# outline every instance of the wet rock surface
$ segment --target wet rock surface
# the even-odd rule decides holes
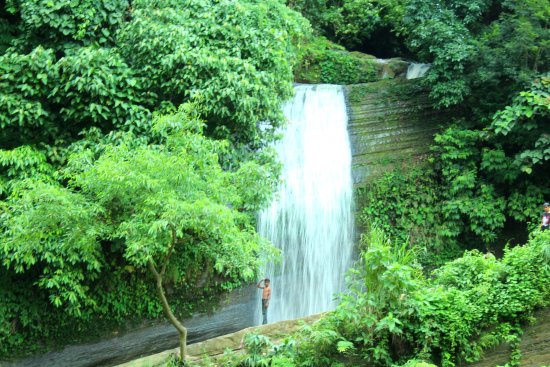
[[[187,351],[187,359],[192,362],[207,357],[211,362],[215,363],[217,359],[222,356],[227,349],[238,353],[244,351],[244,339],[247,334],[254,333],[268,336],[273,343],[280,343],[287,336],[297,331],[305,324],[311,325],[321,318],[323,314],[321,313],[297,319],[291,320],[281,321],[270,324],[247,328],[236,332],[211,339],[188,346]],[[135,360],[116,366],[117,367],[149,367],[161,365],[172,355],[177,355],[180,348],[176,348]]]
[[[403,78],[396,78],[370,83],[347,86],[347,97],[349,116],[348,124],[353,157],[352,172],[355,186],[361,186],[378,173],[385,171],[395,165],[400,165],[407,161],[413,161],[429,152],[429,147],[433,140],[434,134],[439,131],[440,125],[446,121],[445,115],[441,112],[433,109],[432,103],[428,98],[428,92],[421,84],[419,80],[407,80]]]
[[[178,346],[178,333],[172,325],[166,323],[159,325],[132,331],[120,336],[110,339],[87,344],[68,346],[61,350],[13,362],[0,362],[0,367],[74,367],[113,366],[124,362],[170,349]],[[254,324],[257,296],[257,289],[253,287],[248,287],[231,294],[226,305],[222,305],[220,309],[214,315],[200,315],[183,321],[188,330],[188,344],[195,343],[246,328]]]
[[[536,323],[525,328],[520,345],[521,354],[520,367],[535,367],[550,366],[550,308],[539,311],[535,313]],[[511,349],[508,344],[503,344],[495,348],[486,351],[482,360],[473,364],[468,367],[491,367],[503,365],[509,362]]]

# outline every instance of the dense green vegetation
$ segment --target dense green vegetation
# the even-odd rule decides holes
[[[178,317],[203,308],[219,293],[236,287],[255,274],[265,244],[255,235],[252,213],[270,198],[277,181],[278,166],[271,151],[266,148],[282,121],[281,104],[292,95],[292,71],[299,41],[310,32],[307,20],[278,1],[129,1],[121,0],[87,1],[3,1],[0,14],[0,359],[55,346],[56,341],[77,341],[130,319],[156,319],[167,309],[157,296],[154,267],[169,290]]]
[[[416,260],[413,247],[404,242],[394,243],[379,228],[374,228],[362,238],[363,250],[359,261],[348,280],[348,292],[342,295],[336,309],[314,325],[306,327],[280,344],[274,344],[265,336],[249,335],[246,341],[248,350],[246,355],[228,355],[216,363],[228,366],[355,366],[359,365],[423,367],[436,366],[452,367],[478,360],[485,349],[505,341],[514,346],[508,366],[518,366],[522,354],[518,347],[522,334],[521,323],[530,322],[534,308],[550,305],[550,232],[536,231],[526,245],[507,249],[501,260],[474,250],[434,271],[432,277],[426,277]]]
[[[88,150],[69,156],[69,163],[61,173],[67,187],[44,181],[30,179],[21,183],[7,201],[10,211],[4,214],[4,231],[1,237],[4,253],[4,265],[32,279],[38,287],[44,290],[53,304],[71,316],[87,319],[101,306],[91,290],[106,269],[116,246],[125,263],[117,265],[131,272],[143,272],[149,269],[155,279],[163,310],[181,334],[182,352],[186,344],[186,329],[176,320],[166,299],[163,282],[188,282],[190,277],[210,277],[212,269],[217,273],[222,288],[229,289],[254,276],[259,252],[268,250],[267,245],[255,232],[250,216],[241,211],[245,204],[252,207],[265,201],[262,195],[252,197],[251,192],[272,192],[277,177],[264,174],[265,167],[253,162],[244,163],[236,172],[225,171],[220,167],[218,155],[228,146],[227,142],[210,140],[202,135],[203,123],[183,108],[177,114],[158,118],[152,128],[160,138],[158,144],[136,145],[132,143],[134,136],[129,133],[121,138],[120,143],[108,146],[95,161]],[[198,264],[205,264],[205,269],[196,268]]]
[[[448,367],[478,358],[483,348],[505,340],[518,344],[520,323],[549,299],[549,235],[537,232],[540,204],[550,197],[548,177],[550,170],[550,2],[546,0],[288,0],[148,0],[54,1],[8,0],[0,4],[0,360],[52,347],[129,319],[155,319],[166,313],[184,337],[184,327],[173,320],[205,305],[219,293],[234,288],[253,277],[262,258],[275,252],[255,234],[253,212],[270,200],[278,181],[278,164],[268,145],[283,122],[281,104],[292,95],[292,82],[361,83],[374,80],[379,73],[374,57],[404,57],[432,64],[427,76],[418,82],[428,89],[435,108],[445,109],[449,120],[436,137],[431,154],[421,165],[386,173],[370,183],[359,196],[359,218],[367,233],[360,264],[338,309],[317,326],[275,350],[264,337],[249,339],[250,353],[239,365],[313,366],[359,364],[422,366],[425,361]],[[413,259],[432,266],[444,265],[427,278]],[[528,245],[503,250],[507,241],[521,243],[532,232]],[[500,261],[472,249],[505,253]],[[442,265],[466,250],[473,250],[460,259]],[[163,292],[169,285],[171,309]],[[415,246],[415,256],[404,244]]]
[[[370,82],[378,79],[378,70],[379,66],[372,56],[359,53],[351,53],[346,51],[344,47],[340,46],[329,41],[323,37],[312,37],[303,44],[299,52],[299,58],[300,62],[295,69],[295,81],[317,84],[321,83],[336,84],[353,84]]]
[[[445,256],[456,256],[457,250],[474,247],[482,249],[500,249],[506,241],[526,238],[528,222],[532,228],[538,223],[542,204],[550,195],[547,174],[550,170],[550,145],[548,125],[550,114],[550,33],[549,28],[550,4],[548,0],[519,1],[465,0],[458,1],[388,0],[300,1],[289,2],[290,6],[303,11],[318,32],[355,50],[368,51],[376,44],[400,45],[391,52],[431,64],[431,68],[421,82],[428,88],[435,107],[446,110],[449,122],[436,137],[432,157],[418,170],[389,173],[366,189],[360,205],[364,223],[379,223],[400,239],[411,236],[411,240],[435,252],[443,253],[446,247],[451,252]],[[520,229],[512,234],[511,227]]]

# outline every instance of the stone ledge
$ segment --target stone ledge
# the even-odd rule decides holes
[[[536,323],[524,328],[524,333],[521,339],[520,348],[521,354],[520,367],[535,367],[550,366],[550,308],[546,308],[535,313]],[[509,361],[510,355],[510,346],[505,343],[497,347],[484,352],[484,357],[481,361],[467,365],[469,367],[492,367],[505,364]]]
[[[214,357],[223,354],[225,350],[230,349],[234,351],[242,350],[244,348],[243,341],[246,334],[256,333],[268,336],[275,341],[298,330],[304,324],[312,324],[319,320],[323,314],[322,313],[298,319],[277,322],[270,324],[246,328],[236,332],[189,345],[187,349],[188,359],[192,361],[207,356]],[[180,348],[175,348],[159,353],[122,364],[115,367],[152,367],[161,365],[166,362],[170,356],[178,354]]]

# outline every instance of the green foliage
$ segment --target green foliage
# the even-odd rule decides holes
[[[98,278],[93,281],[86,278],[80,288],[85,290],[85,307],[56,307],[52,302],[51,296],[63,296],[69,294],[51,289],[40,289],[35,281],[40,277],[45,279],[52,274],[41,275],[39,263],[27,271],[18,274],[2,265],[0,269],[0,282],[8,287],[0,287],[0,341],[0,353],[2,360],[14,358],[27,354],[41,352],[49,348],[58,348],[68,343],[74,344],[112,336],[113,328],[119,331],[143,325],[145,319],[157,319],[163,314],[153,284],[142,273],[122,262],[117,252],[108,250],[101,252],[108,260],[102,262],[100,277],[94,271],[91,278]],[[212,295],[217,287],[208,280],[200,290],[192,284],[175,287],[173,296],[178,302],[174,302],[178,313],[187,316],[197,307],[201,309],[209,309],[215,301]],[[75,267],[80,272],[86,274],[85,269],[79,270],[77,265],[64,265],[64,269]],[[191,305],[188,299],[196,299]],[[58,278],[63,274],[53,274]],[[56,254],[60,259],[63,255]],[[71,313],[66,312],[71,308]]]
[[[514,99],[512,104],[497,112],[494,116],[489,129],[495,135],[490,138],[506,144],[507,152],[514,152],[512,165],[524,172],[531,174],[536,167],[543,165],[550,159],[550,136],[545,128],[545,124],[550,116],[550,76],[543,76],[533,82],[528,90],[520,92]]]
[[[479,8],[482,4],[474,4],[471,11],[467,11],[462,17],[456,14],[463,3],[453,4],[446,2],[441,4],[429,1],[419,0],[407,1],[401,25],[402,32],[407,33],[410,48],[418,52],[422,59],[430,61],[432,65],[425,82],[432,86],[431,95],[438,106],[448,106],[461,102],[470,92],[470,88],[464,80],[464,66],[473,56],[475,49],[470,35],[465,20],[478,15],[474,9]],[[486,9],[487,4],[483,5]]]
[[[435,137],[436,144],[433,148],[436,168],[440,171],[446,199],[445,214],[448,219],[465,219],[470,231],[488,244],[496,239],[496,234],[503,228],[507,217],[520,221],[538,221],[538,209],[550,191],[546,184],[546,172],[548,167],[547,144],[548,137],[542,125],[549,111],[543,96],[548,95],[546,77],[533,84],[532,92],[522,92],[514,104],[496,113],[492,123],[487,130],[466,129],[462,126],[456,124]],[[464,230],[458,222],[452,235]]]
[[[20,17],[20,23],[21,30],[32,43],[48,43],[57,48],[65,43],[76,41],[86,43],[94,42],[105,43],[112,39],[112,34],[122,23],[129,4],[127,0],[78,1],[60,0],[53,1],[49,0],[32,1],[18,0],[8,0],[6,5],[7,11]]]
[[[182,106],[174,116],[158,116],[154,129],[160,144],[132,145],[132,134],[114,144],[106,144],[97,160],[92,150],[84,149],[72,154],[61,179],[69,184],[65,187],[52,180],[42,182],[37,176],[13,187],[0,217],[2,225],[0,255],[3,271],[21,284],[28,281],[36,287],[32,292],[38,294],[39,299],[47,298],[57,313],[67,315],[73,320],[89,320],[97,315],[118,321],[136,311],[140,315],[159,316],[159,303],[153,301],[145,266],[149,261],[159,262],[170,258],[167,281],[177,288],[231,289],[252,278],[262,259],[257,256],[269,249],[268,244],[256,234],[251,217],[243,207],[257,208],[269,198],[277,178],[265,179],[261,174],[272,171],[254,162],[246,162],[239,171],[223,171],[217,155],[228,147],[228,142],[211,140],[202,135],[203,124],[189,106]],[[9,326],[23,317],[19,308],[7,305],[7,320],[2,321],[4,339],[1,343],[11,349],[24,341],[19,335],[30,335],[39,315],[31,313],[30,321],[22,324],[20,330],[14,330]],[[261,179],[256,182],[248,181],[239,176],[252,173]],[[246,188],[234,182],[246,182],[247,188],[259,195],[245,195],[241,190]],[[142,296],[136,305],[132,298]]]
[[[292,338],[283,340],[281,344],[275,344],[266,336],[260,334],[250,333],[245,335],[243,342],[244,351],[243,355],[240,350],[234,351],[227,349],[222,357],[216,356],[214,363],[207,358],[197,361],[196,366],[219,366],[258,367],[266,367],[270,366],[277,367],[296,367],[293,358],[295,351],[295,344]]]
[[[399,366],[400,367],[438,367],[433,364],[423,361],[415,359],[411,359],[404,364]]]
[[[436,143],[432,149],[433,156],[421,164],[393,170],[372,179],[360,192],[358,199],[361,224],[366,228],[377,226],[401,241],[408,240],[420,248],[427,250],[420,258],[423,264],[437,264],[455,257],[464,249],[473,248],[497,250],[502,247],[507,239],[503,234],[510,220],[538,224],[540,206],[549,193],[544,174],[546,163],[540,161],[530,175],[521,172],[520,165],[515,163],[514,158],[506,156],[507,152],[515,151],[517,156],[521,154],[510,146],[491,144],[494,137],[487,133],[474,130],[467,130],[455,125],[436,135]],[[535,133],[544,136],[544,132],[534,129]]]
[[[548,119],[548,96],[549,44],[548,23],[550,7],[548,0],[516,1],[468,0],[435,2],[426,0],[332,1],[328,0],[308,1],[295,0],[287,3],[308,17],[316,30],[329,39],[356,49],[369,50],[372,44],[382,43],[389,46],[397,38],[413,53],[400,55],[432,64],[427,74],[419,83],[427,87],[436,108],[459,107],[447,110],[450,122],[435,139],[433,163],[428,169],[429,182],[422,182],[422,174],[415,174],[406,181],[408,185],[421,186],[416,192],[405,184],[402,178],[390,174],[368,188],[363,199],[362,222],[380,225],[402,240],[409,237],[411,241],[428,249],[452,254],[457,247],[471,248],[476,246],[490,248],[503,245],[510,222],[517,221],[531,226],[538,221],[540,204],[550,195],[547,178],[550,141],[545,126]],[[344,76],[333,80],[331,72],[339,68],[331,65],[326,72],[321,70],[308,55],[322,54],[322,43],[316,42],[305,48],[305,65],[314,67],[299,69],[298,78],[322,81],[321,75],[329,76],[328,81],[344,82]],[[361,4],[362,8],[353,15],[362,14],[360,19],[349,16],[348,10]],[[354,76],[353,72],[342,70],[333,74]],[[433,199],[425,199],[422,190],[430,194]],[[345,82],[359,82],[351,77]]]
[[[0,195],[5,195],[11,191],[11,186],[19,184],[17,179],[29,179],[39,177],[45,181],[50,180],[55,173],[54,168],[47,161],[46,155],[41,151],[29,146],[22,146],[11,150],[6,150],[0,149]]]
[[[7,3],[5,12],[0,13],[0,30],[11,29],[4,39],[13,47],[0,55],[0,71],[4,77],[0,81],[0,143],[4,149],[27,144],[37,144],[56,165],[65,161],[64,149],[92,128],[99,128],[104,135],[117,130],[131,131],[151,138],[149,119],[152,110],[172,110],[183,101],[196,100],[202,104],[202,114],[209,124],[208,134],[249,145],[248,149],[253,151],[273,137],[274,128],[282,121],[280,106],[292,93],[292,66],[295,60],[295,45],[309,29],[304,19],[278,2],[260,3],[249,1],[214,3],[202,1],[186,4],[180,1],[166,2],[160,5],[153,1],[140,1],[129,8],[126,1],[80,2],[76,5],[65,1],[58,2],[13,0]]]
[[[322,37],[315,37],[305,44],[302,49],[299,56],[300,62],[295,71],[295,79],[300,82],[315,83],[353,84],[369,82],[377,79],[377,65],[374,59],[367,55],[362,55],[358,53],[350,53],[346,51],[341,47],[330,42]]]
[[[149,81],[148,89],[158,95],[161,100],[168,100],[177,105],[186,100],[200,101],[210,130],[216,130],[217,136],[259,144],[262,137],[273,132],[267,127],[264,132],[257,128],[259,122],[269,121],[275,127],[282,121],[281,103],[292,95],[293,41],[297,43],[303,33],[308,33],[308,26],[299,15],[275,0],[259,2],[247,0],[235,1],[172,0],[163,2],[153,1],[138,1],[133,4],[132,19],[117,35],[120,51],[130,66]]]
[[[548,23],[550,8],[547,0],[536,0],[526,1],[512,0],[500,2],[489,0],[432,1],[426,0],[346,0],[342,1],[324,0],[291,0],[287,4],[303,13],[321,35],[354,50],[361,50],[383,56],[384,48],[398,50],[402,54],[393,56],[402,56],[430,63],[431,67],[423,83],[431,89],[431,96],[436,106],[445,107],[461,104],[471,111],[484,114],[485,118],[506,103],[510,96],[539,73],[548,71],[549,63]]]
[[[490,243],[496,239],[496,232],[504,226],[506,218],[504,210],[507,201],[495,189],[492,185],[484,181],[479,169],[480,162],[478,160],[481,155],[479,150],[480,138],[476,131],[464,130],[457,127],[450,127],[444,133],[435,135],[436,144],[433,149],[437,165],[443,178],[443,184],[446,191],[446,201],[443,211],[446,220],[454,222],[454,228],[449,229],[448,236],[458,236],[465,228],[461,228],[461,223],[465,223],[469,231],[482,239],[483,243]]]
[[[402,334],[402,323],[394,311],[417,286],[421,275],[418,268],[412,263],[413,258],[411,252],[405,246],[391,249],[389,240],[381,230],[374,229],[361,239],[366,248],[359,262],[348,278],[348,292],[341,296],[340,302],[336,310],[321,320],[311,328],[306,328],[298,338],[297,361],[299,366],[330,366],[335,361],[357,365],[370,364],[390,365],[391,359],[388,336],[392,334]]]
[[[430,63],[431,67],[423,83],[430,88],[430,94],[435,105],[440,108],[461,105],[468,114],[473,113],[475,117],[485,119],[508,102],[511,94],[515,93],[539,74],[547,72],[550,49],[548,23],[550,8],[547,0],[517,1],[468,0],[435,2],[427,0],[346,0],[342,1],[324,0],[288,0],[289,6],[302,12],[311,22],[320,35],[351,49],[374,53],[379,57],[384,56],[384,48],[397,50],[398,55],[391,53],[387,56],[401,56]]]
[[[401,365],[426,365],[455,366],[478,360],[482,355],[483,349],[492,347],[506,340],[517,346],[521,334],[520,327],[522,321],[526,321],[535,308],[548,306],[550,278],[550,259],[547,255],[550,245],[550,233],[536,231],[528,244],[507,250],[502,260],[485,256],[476,251],[470,252],[463,257],[447,264],[435,272],[433,279],[426,279],[414,262],[406,245],[395,247],[380,230],[374,229],[364,240],[367,246],[361,256],[361,260],[349,281],[349,293],[342,296],[341,301],[336,310],[297,337],[297,366],[330,366],[336,363],[359,365],[367,364],[380,366]],[[511,356],[511,364],[518,365],[518,351]]]
[[[371,228],[381,228],[393,238],[397,239],[401,242],[408,242],[420,249],[424,249],[424,255],[439,258],[452,257],[456,256],[456,242],[453,241],[453,237],[448,235],[450,223],[441,219],[444,214],[440,204],[443,194],[438,184],[435,172],[428,163],[399,168],[372,179],[365,187],[359,190],[357,201],[360,206],[359,222],[367,231]],[[424,258],[422,262],[430,262],[435,260]]]
[[[17,127],[24,129],[22,132],[29,140],[33,133],[27,129],[40,127],[46,131],[53,123],[53,118],[40,99],[50,93],[49,82],[58,77],[58,71],[54,64],[54,55],[52,51],[39,47],[26,55],[10,52],[0,57],[0,69],[3,76],[0,85],[2,92],[0,96],[0,126],[2,133],[3,146],[11,146],[4,143]]]
[[[510,93],[535,76],[538,72],[548,70],[548,30],[546,26],[547,13],[549,8],[547,0],[528,1],[504,1],[500,7],[496,2],[488,0],[470,0],[438,3],[422,0],[408,0],[404,2],[404,11],[391,19],[395,31],[405,36],[409,48],[417,53],[417,57],[432,64],[424,82],[431,87],[431,95],[437,107],[447,107],[467,101],[473,104],[469,107],[478,112],[486,113],[505,102]]]
[[[345,0],[341,1],[331,0],[289,0],[287,2],[290,7],[299,11],[310,20],[314,28],[323,35],[327,36],[331,40],[352,49],[362,44],[364,39],[368,37],[375,29],[381,25],[382,21],[380,14],[383,8],[384,2],[373,0]]]
[[[175,230],[179,241],[188,249],[181,252],[182,258],[192,248],[212,264],[215,270],[231,279],[251,279],[258,261],[251,256],[258,248],[258,241],[253,229],[247,223],[247,218],[236,210],[241,200],[232,183],[233,175],[222,170],[218,163],[217,152],[223,148],[222,144],[207,139],[192,130],[173,137],[169,136],[163,146],[129,149],[123,145],[111,147],[90,167],[81,167],[83,173],[75,178],[74,185],[93,197],[94,201],[107,208],[117,227],[113,228],[112,237],[124,239],[127,247],[123,255],[137,266],[143,266],[150,259],[166,255],[169,232]],[[195,125],[194,129],[201,130],[200,125]]]
[[[108,49],[83,47],[74,53],[69,53],[55,64],[59,67],[59,80],[47,98],[56,104],[59,109],[59,117],[64,121],[69,122],[78,133],[88,126],[95,126],[107,132],[116,129],[131,131],[138,133],[147,132],[151,113],[144,106],[149,105],[155,96],[150,92],[144,90],[144,79],[135,76],[134,72],[126,65],[118,54]]]
[[[60,148],[79,138],[79,134],[85,129],[96,126],[106,132],[113,129],[134,130],[142,132],[147,130],[150,113],[145,107],[153,96],[142,89],[142,80],[134,76],[132,71],[121,61],[120,57],[107,49],[95,48],[81,48],[57,61],[52,50],[46,50],[39,46],[27,55],[9,52],[0,57],[1,69],[5,76],[0,82],[4,93],[0,97],[0,137],[3,146],[10,147],[31,143],[41,143]]]
[[[485,27],[479,27],[479,32],[475,32],[479,58],[475,61],[470,81],[479,92],[473,97],[482,96],[481,106],[486,104],[493,108],[489,113],[503,106],[502,101],[509,102],[510,97],[521,90],[539,74],[548,72],[550,65],[549,61],[550,51],[548,21],[550,14],[550,5],[548,0],[533,0],[525,1],[509,0],[502,2],[502,7],[495,20]]]
[[[79,194],[71,192],[59,186],[46,183],[27,181],[24,186],[13,191],[8,212],[3,213],[2,224],[2,264],[18,273],[25,273],[36,266],[40,270],[36,283],[38,287],[47,290],[51,301],[56,307],[64,306],[69,314],[79,316],[83,306],[92,306],[94,302],[87,297],[88,289],[83,280],[93,280],[97,278],[102,262],[101,250],[97,238],[103,236],[106,229],[99,219],[102,209],[89,202]]]
[[[0,224],[2,228],[1,283],[0,355],[15,351],[50,348],[52,339],[82,341],[82,334],[99,335],[94,325],[111,326],[132,318],[157,318],[163,310],[141,265],[150,258],[162,260],[169,221],[182,226],[177,236],[189,243],[182,255],[171,259],[165,281],[173,292],[178,316],[213,302],[214,296],[251,277],[261,256],[274,255],[255,234],[251,213],[269,199],[278,182],[279,169],[272,151],[259,149],[274,137],[274,130],[282,121],[280,106],[292,93],[292,71],[299,41],[310,32],[308,22],[278,1],[260,2],[251,0],[213,1],[140,1],[110,0],[89,2],[10,0],[0,5]],[[195,169],[197,174],[166,181],[159,177],[177,166],[189,173]],[[208,123],[205,135],[227,138],[230,142],[216,142],[205,139],[198,114]],[[176,106],[191,100],[199,101],[195,113],[186,108],[179,111]],[[143,168],[141,175],[133,175],[119,169]],[[148,251],[140,251],[147,239],[156,245]],[[151,122],[155,115],[157,120],[155,130]],[[189,133],[176,139],[183,129]],[[88,169],[97,176],[85,176]],[[48,221],[39,219],[48,212]]]
[[[262,335],[252,334],[248,334],[245,336],[244,343],[247,351],[247,355],[239,364],[240,366],[247,367],[266,367],[270,365],[270,358],[265,354],[269,353],[274,346],[271,342],[268,337]]]

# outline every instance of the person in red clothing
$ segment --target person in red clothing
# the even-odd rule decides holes
[[[260,280],[257,285],[257,288],[263,289],[262,296],[262,312],[263,320],[262,324],[267,324],[267,310],[269,306],[269,303],[271,296],[270,280],[266,278],[267,279]],[[261,284],[263,281],[264,285],[262,287]]]

